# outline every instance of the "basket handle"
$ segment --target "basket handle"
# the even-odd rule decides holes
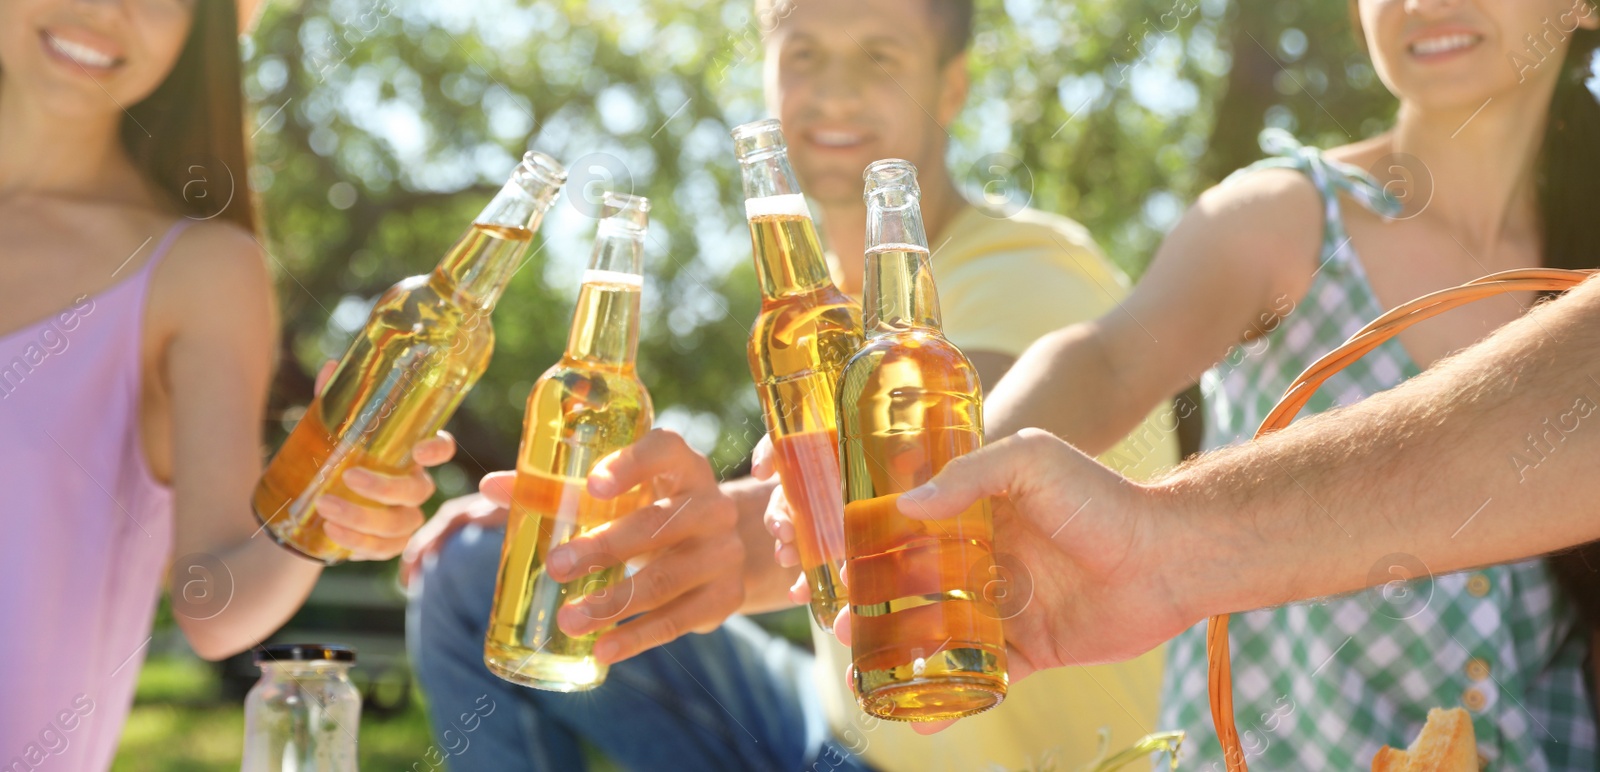
[[[1380,345],[1416,323],[1479,299],[1514,291],[1567,291],[1598,272],[1594,270],[1541,269],[1500,271],[1456,287],[1435,292],[1396,307],[1365,326],[1340,346],[1314,362],[1292,382],[1279,402],[1263,421],[1254,437],[1259,438],[1287,427],[1316,391],[1326,380]],[[1206,637],[1211,711],[1228,772],[1247,772],[1246,755],[1241,745],[1234,717],[1228,629],[1229,614],[1221,614],[1208,619]]]

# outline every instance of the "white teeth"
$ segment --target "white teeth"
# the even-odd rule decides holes
[[[1430,55],[1462,49],[1475,44],[1479,39],[1477,35],[1461,34],[1456,34],[1419,40],[1411,45],[1412,52],[1418,55]]]
[[[861,136],[853,133],[824,131],[816,131],[811,135],[816,143],[828,146],[845,146],[857,144],[861,141]]]
[[[110,67],[116,62],[113,58],[91,47],[62,39],[46,33],[47,40],[55,50],[76,62],[83,65],[104,68]]]

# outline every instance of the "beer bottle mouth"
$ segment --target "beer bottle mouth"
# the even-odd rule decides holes
[[[541,152],[529,150],[525,155],[512,176],[513,181],[538,199],[540,191],[560,187],[566,182],[568,174],[566,168],[551,156]]]
[[[736,158],[743,164],[749,164],[768,159],[774,156],[786,153],[786,142],[782,132],[781,121],[774,119],[764,119],[736,126],[730,133],[735,143]]]
[[[649,199],[645,197],[611,191],[602,194],[601,203],[601,216],[603,221],[636,228],[643,230],[648,224],[648,216],[651,206]]]
[[[601,197],[601,217],[597,230],[597,237],[602,243],[606,240],[623,239],[637,243],[642,243],[647,232],[649,221],[650,201],[644,197],[606,190]],[[597,241],[597,249],[602,245]],[[632,272],[637,273],[637,265]]]
[[[876,203],[887,208],[899,208],[920,198],[916,167],[909,161],[891,158],[879,160],[868,165],[862,174],[865,184],[863,196],[868,203]]]
[[[512,172],[501,190],[474,221],[477,225],[492,225],[516,227],[531,231],[536,230],[544,215],[554,203],[568,177],[565,167],[549,155],[536,151],[528,151]]]

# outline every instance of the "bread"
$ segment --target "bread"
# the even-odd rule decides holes
[[[1435,708],[1429,711],[1426,722],[1418,737],[1407,750],[1399,750],[1386,746],[1378,751],[1372,762],[1372,772],[1478,772],[1479,768],[1474,729],[1469,714],[1462,708],[1445,709]]]

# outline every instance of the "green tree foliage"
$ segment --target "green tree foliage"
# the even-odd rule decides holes
[[[517,275],[494,317],[498,340],[494,362],[451,426],[462,443],[456,466],[438,475],[444,495],[472,490],[481,471],[512,466],[527,388],[558,357],[594,224],[589,204],[597,190],[613,186],[654,200],[640,366],[665,424],[680,427],[726,471],[743,458],[762,431],[745,359],[745,340],[758,305],[728,128],[763,115],[759,86],[760,23],[749,0],[635,0],[447,3],[416,0],[306,0],[269,8],[248,49],[247,76],[257,162],[250,175],[265,212],[269,248],[280,275],[284,358],[274,395],[275,427],[291,423],[310,396],[310,376],[321,359],[337,355],[377,294],[400,277],[428,271],[498,186],[524,148],[538,147],[572,166],[574,180],[545,225],[538,250]],[[1256,156],[1255,135],[1270,122],[1315,142],[1337,145],[1381,129],[1392,106],[1350,30],[1345,4],[1226,0],[1013,0],[981,4],[971,100],[953,132],[952,167],[976,196],[1018,197],[1085,222],[1117,261],[1136,274],[1192,195]]]

